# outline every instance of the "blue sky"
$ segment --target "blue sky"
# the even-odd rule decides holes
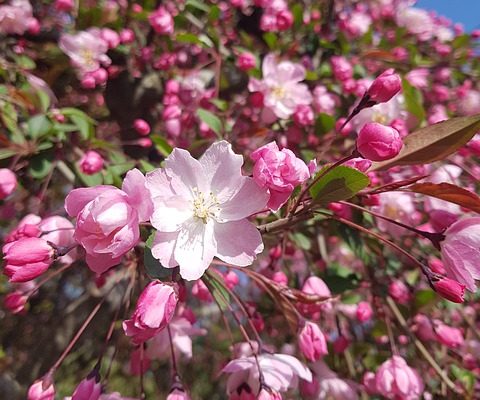
[[[416,3],[416,7],[422,8],[430,10],[435,10],[438,14],[443,15],[449,18],[454,22],[458,22],[462,23],[467,31],[470,31],[474,29],[480,29],[480,0],[420,0]]]

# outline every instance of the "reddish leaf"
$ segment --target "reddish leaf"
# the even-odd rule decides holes
[[[424,175],[422,176],[418,176],[411,178],[395,182],[377,187],[360,193],[361,194],[369,195],[373,194],[377,194],[389,191],[397,190],[398,189],[412,184],[418,181],[427,177],[429,175]]]
[[[382,162],[374,163],[371,170],[384,170],[397,165],[412,165],[430,163],[444,159],[449,155],[453,153],[466,144],[480,129],[480,115],[454,118],[422,128],[408,135],[404,140],[404,146],[399,155],[392,159]]]
[[[456,204],[476,212],[480,214],[480,197],[474,193],[452,184],[446,183],[434,184],[436,183],[419,183],[411,186],[405,190],[430,196]]]

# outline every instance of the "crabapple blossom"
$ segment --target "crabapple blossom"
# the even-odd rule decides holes
[[[22,313],[25,309],[25,307],[28,297],[22,292],[17,290],[17,291],[7,294],[4,299],[4,307],[14,314]]]
[[[403,146],[403,143],[400,135],[396,129],[374,122],[366,124],[358,133],[357,142],[357,148],[359,152],[363,157],[372,161],[382,161],[390,159],[398,155]]]
[[[258,185],[267,189],[270,196],[267,207],[276,212],[288,199],[296,186],[304,182],[311,176],[307,165],[290,150],[286,149],[279,150],[278,146],[275,142],[271,142],[255,150],[250,157],[255,163],[253,173],[253,178]]]
[[[174,21],[172,16],[165,7],[161,6],[150,14],[148,18],[150,25],[152,26],[156,33],[165,35],[172,34],[174,30]]]
[[[133,343],[138,344],[142,343],[156,335],[166,327],[172,318],[178,301],[177,293],[174,287],[163,283],[159,281],[153,281],[146,286],[138,299],[135,311],[131,318],[123,322],[123,328],[126,335],[132,337]]]
[[[420,399],[423,393],[424,386],[423,381],[417,371],[409,366],[403,358],[399,356],[394,356],[383,363],[376,373],[376,385],[377,391],[388,399],[409,400],[415,400]]]
[[[448,300],[457,303],[464,303],[464,295],[466,286],[456,281],[456,280],[445,277],[441,277],[437,280],[434,280],[433,283],[435,290],[439,295]]]
[[[54,249],[49,243],[41,238],[32,237],[30,238],[23,238],[19,240],[5,244],[2,249],[6,263],[4,270],[4,274],[8,276],[10,282],[26,282],[36,278],[45,272],[49,267],[53,261],[54,255]]]
[[[151,131],[150,125],[145,120],[138,118],[139,119],[135,119],[133,126],[137,133],[142,136],[147,136]]]
[[[395,73],[394,69],[388,69],[385,71],[374,80],[366,92],[370,99],[378,103],[383,103],[388,101],[394,96],[401,90],[401,80],[398,74]]]
[[[269,54],[263,59],[262,69],[263,77],[261,81],[254,78],[250,78],[249,89],[252,92],[261,92],[263,95],[263,102],[266,108],[270,109],[278,118],[285,119],[291,117],[298,105],[309,105],[312,101],[312,96],[309,91],[307,85],[299,83],[305,79],[306,73],[305,69],[302,65],[286,61],[277,62],[276,58],[274,54]]]
[[[81,159],[79,163],[80,169],[84,174],[91,175],[97,173],[102,170],[104,163],[102,156],[96,151],[90,150],[85,153]]]
[[[469,291],[476,292],[475,280],[480,279],[480,267],[478,261],[480,258],[480,217],[470,217],[461,219],[451,225],[444,233],[445,239],[440,243],[442,259],[448,277],[466,286]]]
[[[3,3],[0,7],[0,33],[22,35],[29,30],[33,23],[39,23],[33,16],[33,10],[29,0],[12,0],[9,5]]]
[[[357,400],[358,398],[357,389],[354,383],[348,380],[342,379],[328,367],[322,360],[316,362],[311,366],[314,374],[314,378],[318,385],[313,388],[314,394],[306,398],[313,399],[326,400],[330,399],[341,400]]]
[[[93,271],[100,274],[119,263],[123,255],[133,248],[139,242],[139,223],[149,220],[153,208],[150,198],[150,194],[145,185],[145,178],[138,169],[133,169],[127,173],[121,190],[113,186],[104,185],[95,187],[74,189],[68,194],[65,200],[65,209],[70,216],[77,218],[75,229],[74,238],[86,250],[86,262]]]
[[[190,400],[190,396],[182,389],[176,388],[174,388],[169,394],[166,399],[167,400]]]
[[[27,396],[27,400],[54,400],[55,396],[55,391],[52,381],[51,383],[51,378],[47,377],[36,381],[31,385],[28,391]]]
[[[392,192],[378,193],[378,199],[381,205],[372,207],[372,210],[392,219],[397,220],[410,225],[416,225],[417,221],[416,210],[413,197],[410,193]],[[377,218],[376,221],[378,228],[383,232],[388,232],[390,235],[395,236],[404,235],[408,233],[405,228],[399,226],[379,218]]]
[[[312,381],[312,375],[309,369],[304,366],[299,360],[292,356],[285,354],[259,354],[256,361],[254,356],[243,357],[230,361],[222,370],[222,372],[231,374],[227,383],[227,391],[229,394],[234,392],[243,382],[247,383],[253,393],[259,393],[259,373],[257,364],[257,360],[263,375],[264,383],[267,387],[279,392],[284,392],[298,385],[298,378],[308,381]]]
[[[71,400],[98,400],[102,392],[102,386],[98,374],[94,373],[81,381],[77,387],[72,395]]]
[[[0,168],[0,200],[4,199],[14,192],[17,186],[17,180],[15,175],[10,169],[4,168]]]
[[[180,275],[187,280],[195,280],[200,278],[216,256],[225,262],[239,266],[246,266],[251,264],[258,253],[264,250],[260,233],[247,217],[264,209],[268,198],[267,192],[258,186],[252,178],[241,175],[243,157],[234,153],[229,143],[222,141],[211,145],[199,160],[194,159],[186,150],[176,148],[165,161],[165,167],[151,172],[147,175],[147,186],[150,190],[154,205],[154,211],[151,218],[152,225],[157,230],[152,248],[152,255],[160,261],[164,267],[171,268],[180,265]]]
[[[305,357],[310,361],[316,361],[328,353],[327,343],[325,336],[317,324],[309,321],[306,321],[305,325],[302,329],[299,335],[298,339],[299,347]]]

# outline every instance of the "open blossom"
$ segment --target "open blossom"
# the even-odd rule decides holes
[[[292,388],[296,388],[298,384],[298,378],[308,381],[312,381],[312,375],[309,369],[304,366],[299,360],[292,356],[284,354],[261,354],[257,356],[259,366],[263,375],[265,385],[273,390],[280,392],[284,392]],[[235,391],[244,383],[248,385],[252,393],[259,393],[259,374],[257,362],[253,356],[249,356],[236,359],[231,361],[223,368],[222,372],[231,374],[227,383],[227,391],[229,394]]]
[[[267,206],[274,211],[277,211],[288,199],[296,186],[302,183],[310,177],[309,169],[303,160],[297,158],[291,150],[285,148],[280,150],[275,142],[271,142],[266,145],[262,146],[251,154],[251,159],[255,161],[253,173],[253,177],[255,181],[259,186],[267,188],[270,196]]]
[[[79,70],[82,75],[88,72],[92,72],[98,70],[102,64],[109,65],[110,63],[110,59],[106,54],[109,48],[108,43],[99,36],[99,32],[81,31],[73,35],[64,33],[59,39],[59,46],[62,51],[69,56],[74,66],[79,69]]]
[[[95,187],[74,189],[67,196],[65,202],[65,209],[70,216],[77,217],[74,238],[86,251],[86,262],[93,271],[100,274],[119,263],[123,255],[133,248],[139,242],[139,223],[147,221],[150,217],[152,210],[152,204],[150,198],[150,194],[145,186],[145,178],[139,170],[135,169],[128,172],[123,183],[121,190],[113,186],[104,185]]]
[[[33,10],[29,0],[13,0],[7,5],[0,5],[0,33],[22,35],[28,30],[32,28],[34,24],[38,25],[38,21],[33,16]]]
[[[440,242],[442,259],[448,277],[449,277],[460,283],[465,285],[468,290],[475,293],[476,289],[475,280],[480,279],[480,267],[479,263],[480,257],[480,217],[471,217],[462,219],[452,224],[444,233],[446,239]]]
[[[393,356],[392,358],[386,361],[381,365],[376,373],[376,385],[377,391],[388,399],[403,400],[415,400],[419,399],[423,393],[424,385],[420,376],[416,370],[410,367],[402,357],[398,356]]]
[[[406,224],[415,226],[417,224],[416,217],[416,210],[413,197],[410,193],[394,192],[387,192],[377,195],[381,205],[372,207],[372,210],[392,219],[402,222]],[[399,236],[409,233],[406,229],[377,217],[376,222],[379,229],[383,232],[387,232],[393,236]]]
[[[419,40],[426,41],[432,38],[436,29],[434,22],[428,11],[419,8],[411,7],[399,7],[397,12],[396,19],[398,25],[406,28],[409,33],[417,36]]]
[[[151,253],[168,269],[180,265],[180,275],[187,280],[195,280],[200,278],[216,256],[225,262],[239,266],[248,266],[263,249],[262,238],[255,226],[246,218],[264,209],[269,195],[250,178],[241,174],[243,157],[234,153],[229,143],[222,141],[211,145],[199,160],[194,159],[188,151],[176,148],[165,161],[165,167],[151,172],[147,176],[147,185],[153,197],[154,211],[150,221],[157,230]]]
[[[166,327],[173,316],[178,300],[177,294],[173,286],[165,284],[159,281],[153,281],[146,286],[142,292],[137,302],[136,308],[131,318],[123,322],[123,328],[126,335],[132,337],[132,341],[136,344],[140,344],[153,337]]]
[[[357,390],[354,383],[348,380],[341,378],[327,366],[321,359],[312,365],[314,376],[313,380],[316,384],[309,387],[305,385],[301,385],[304,389],[308,389],[308,393],[305,393],[307,399],[324,400],[334,399],[337,400],[357,400],[358,398]]]
[[[10,169],[4,168],[0,168],[0,200],[4,199],[14,192],[17,186],[17,180],[15,175]]]
[[[308,89],[307,85],[299,83],[305,79],[306,72],[304,66],[288,61],[282,61],[278,63],[274,54],[269,54],[264,58],[262,66],[263,79],[260,81],[254,78],[250,78],[249,89],[252,92],[261,92],[264,97],[264,106],[269,109],[279,118],[285,119],[291,116],[299,105],[309,105],[312,100],[312,96]]]

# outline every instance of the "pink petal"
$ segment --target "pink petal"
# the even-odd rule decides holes
[[[123,182],[122,189],[128,196],[128,201],[131,206],[137,210],[139,222],[143,222],[149,220],[153,210],[153,206],[150,193],[146,186],[146,180],[142,173],[137,169],[133,169],[128,172]]]
[[[252,178],[244,177],[243,184],[237,193],[229,200],[223,204],[220,213],[220,218],[228,221],[239,220],[247,217],[257,212],[259,212],[265,209],[269,196],[267,190],[259,187]]]
[[[79,213],[85,206],[87,204],[98,196],[108,191],[112,190],[119,191],[114,186],[104,185],[88,188],[81,188],[72,190],[67,196],[65,200],[65,208],[68,214],[73,217],[76,217]]]

